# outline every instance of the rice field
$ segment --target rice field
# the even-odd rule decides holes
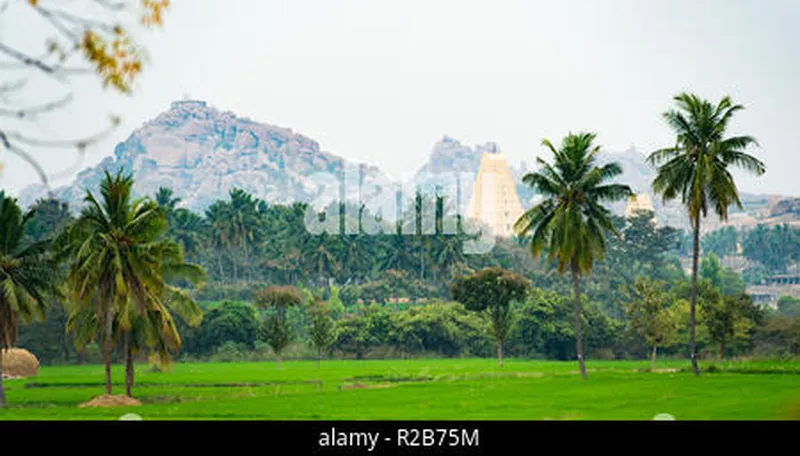
[[[685,361],[661,361],[656,372],[649,372],[649,361],[589,361],[589,381],[581,380],[576,363],[508,359],[501,370],[493,359],[427,359],[415,360],[323,361],[320,370],[314,361],[285,361],[279,370],[274,363],[174,363],[168,371],[158,372],[145,365],[137,366],[135,397],[143,403],[138,407],[82,408],[78,405],[104,393],[103,365],[41,367],[38,377],[5,381],[9,408],[0,412],[0,419],[25,420],[115,420],[127,413],[136,413],[146,420],[652,420],[656,414],[667,413],[679,420],[771,420],[800,419],[800,361],[703,363],[704,374],[695,378]],[[124,379],[122,366],[114,366],[114,394],[124,394]]]

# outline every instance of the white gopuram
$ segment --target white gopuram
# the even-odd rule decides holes
[[[513,227],[518,218],[523,214],[524,210],[520,202],[513,177],[509,169],[506,158],[495,149],[482,155],[479,170],[474,183],[472,196],[469,207],[469,217],[489,227],[494,236],[509,237],[514,234]]]

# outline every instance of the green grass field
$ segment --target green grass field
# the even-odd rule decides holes
[[[679,420],[800,419],[800,361],[703,363],[702,368],[712,368],[697,379],[689,372],[668,370],[687,368],[686,361],[660,361],[658,373],[645,372],[649,362],[589,361],[589,381],[582,381],[575,362],[507,360],[501,372],[493,359],[324,361],[320,370],[313,361],[285,362],[279,371],[273,363],[173,364],[168,372],[153,372],[145,365],[137,366],[137,385],[133,393],[144,405],[130,408],[78,408],[79,404],[103,393],[103,366],[42,367],[39,377],[5,382],[10,408],[0,411],[0,419],[114,419],[133,411],[147,420],[183,419],[268,420],[385,420],[474,420],[611,419],[650,420],[658,413],[669,413]],[[115,366],[115,395],[124,393],[122,367]]]

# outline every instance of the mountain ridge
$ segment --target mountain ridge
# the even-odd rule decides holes
[[[216,200],[226,198],[228,191],[235,187],[241,188],[272,204],[284,204],[298,201],[324,206],[337,198],[359,199],[375,206],[394,204],[397,191],[418,189],[425,193],[442,193],[458,203],[459,212],[465,214],[482,154],[502,152],[496,143],[488,142],[470,146],[445,134],[433,147],[427,159],[408,183],[391,180],[378,166],[352,162],[322,149],[317,141],[287,128],[259,122],[213,106],[202,100],[173,101],[167,110],[146,121],[115,147],[112,155],[77,173],[73,184],[53,189],[51,194],[77,208],[81,205],[86,189],[97,190],[106,170],[113,172],[123,169],[134,174],[136,181],[134,191],[136,196],[154,195],[160,186],[172,188],[185,207],[200,212]],[[665,204],[649,189],[655,172],[645,161],[645,156],[632,147],[624,151],[601,154],[599,162],[616,161],[622,165],[623,174],[617,181],[628,183],[637,193],[648,192],[661,223],[682,227],[687,225],[680,203],[676,201]],[[529,164],[523,161],[519,166],[509,165],[523,207],[528,208],[536,202],[535,193],[521,182],[522,176],[530,171]],[[42,185],[34,184],[20,191],[20,202],[27,206],[48,193]],[[768,201],[773,206],[778,200],[792,197],[742,194],[743,200]],[[342,177],[346,175],[345,194],[335,188]],[[618,214],[624,213],[625,203],[618,203],[611,208]]]

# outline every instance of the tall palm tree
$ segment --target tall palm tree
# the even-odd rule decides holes
[[[727,220],[729,207],[734,204],[741,208],[738,191],[728,167],[735,166],[757,175],[765,173],[764,163],[744,152],[750,145],[757,145],[756,140],[749,136],[737,136],[725,137],[727,127],[732,115],[745,108],[741,105],[735,105],[727,95],[716,105],[693,94],[682,93],[674,97],[677,107],[664,113],[663,117],[676,134],[676,146],[655,151],[648,158],[649,163],[657,167],[657,174],[653,182],[653,190],[666,201],[680,197],[682,202],[687,208],[691,226],[693,231],[692,290],[690,302],[690,337],[689,348],[693,371],[699,376],[699,370],[695,350],[695,338],[697,290],[697,280],[701,218],[706,217],[710,206],[723,222]]]
[[[160,302],[170,294],[170,288],[164,278],[167,272],[172,273],[173,259],[183,254],[177,244],[164,238],[167,227],[166,216],[156,203],[146,199],[132,200],[131,194],[133,178],[120,172],[113,176],[107,172],[100,186],[101,203],[88,190],[85,199],[86,204],[77,221],[65,233],[64,253],[71,261],[67,284],[77,313],[90,311],[102,337],[105,366],[106,393],[111,395],[111,357],[115,334],[115,320],[117,324],[116,334],[123,334],[131,328],[133,315],[145,313],[159,307]],[[176,264],[179,269],[184,266]]]
[[[31,219],[33,212],[29,211],[23,214],[15,199],[6,197],[5,193],[0,191],[0,408],[5,408],[7,404],[2,381],[2,351],[11,348],[16,343],[18,326],[20,319],[25,322],[34,318],[43,319],[45,311],[45,297],[55,290],[57,271],[55,264],[47,253],[49,242],[44,241],[25,245],[22,241],[26,225]]]
[[[622,173],[620,165],[613,163],[598,166],[596,159],[601,147],[593,145],[596,135],[592,133],[568,134],[558,150],[547,139],[542,142],[552,153],[555,158],[551,164],[537,157],[541,170],[523,176],[523,182],[542,195],[545,199],[522,215],[513,228],[520,237],[530,235],[530,249],[535,259],[547,248],[550,261],[557,260],[560,275],[569,270],[571,274],[575,298],[575,327],[577,355],[582,377],[587,378],[582,344],[580,279],[582,275],[590,273],[595,262],[604,256],[606,248],[605,236],[607,232],[617,234],[612,222],[612,214],[602,203],[622,200],[633,194],[628,186],[608,182]]]

